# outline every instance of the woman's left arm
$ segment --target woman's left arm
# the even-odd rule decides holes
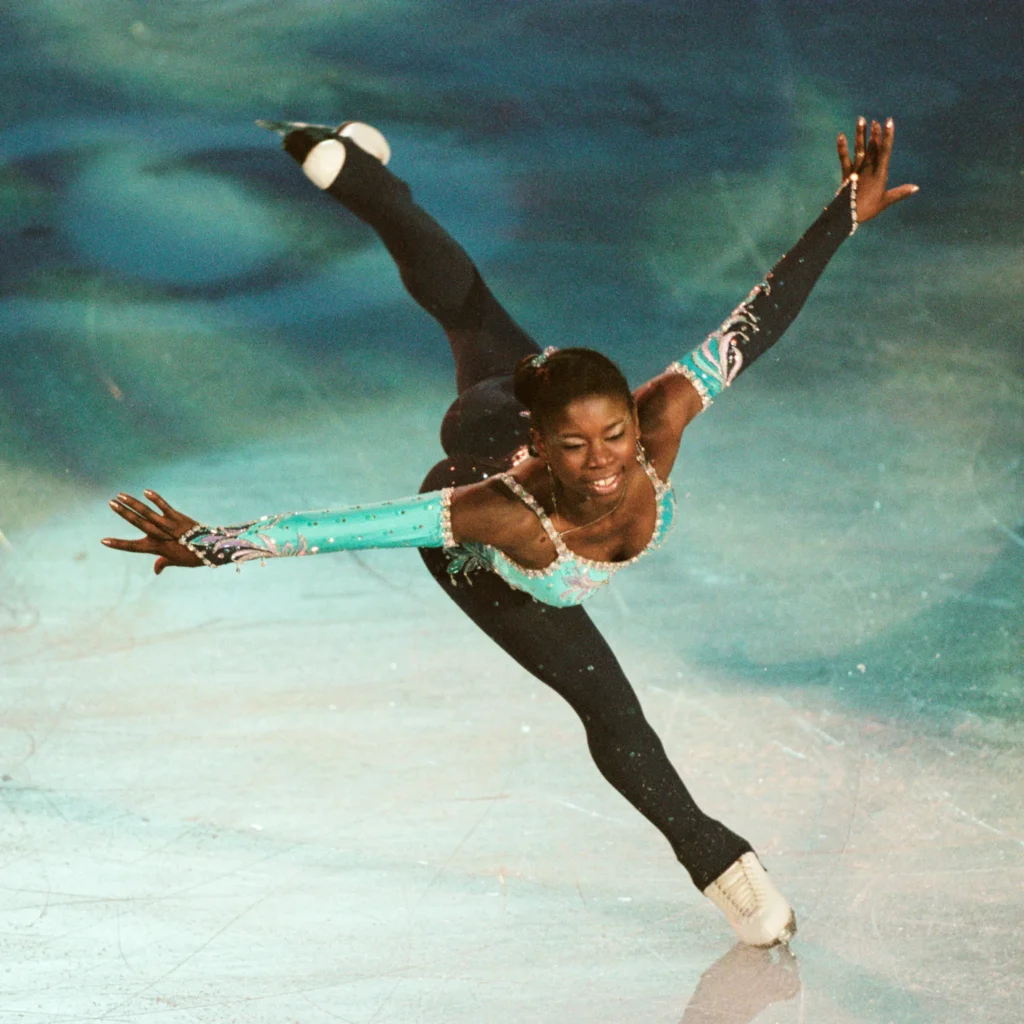
[[[673,462],[683,428],[748,366],[776,342],[795,319],[824,268],[844,240],[886,208],[918,191],[915,184],[886,189],[888,167],[894,136],[894,125],[890,118],[884,127],[873,121],[868,137],[866,121],[861,117],[856,127],[854,156],[851,160],[845,135],[838,135],[837,145],[843,182],[835,197],[796,244],[732,312],[725,322],[696,348],[636,392],[642,435],[655,463]]]

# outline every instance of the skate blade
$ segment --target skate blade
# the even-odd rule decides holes
[[[797,927],[795,914],[792,910],[787,924],[780,933],[776,943],[776,945],[786,946],[787,950],[791,941],[797,933]]]
[[[303,122],[281,121],[261,119],[256,119],[255,124],[260,128],[274,132],[283,137],[289,133],[296,130],[312,128],[322,130],[329,133],[334,131],[332,127],[321,125],[314,125]]]

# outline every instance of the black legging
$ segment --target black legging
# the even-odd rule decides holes
[[[494,573],[476,573],[472,585],[450,583],[445,553],[435,548],[420,551],[426,566],[448,596],[520,665],[567,700],[582,720],[592,757],[604,777],[661,831],[698,888],[703,890],[741,855],[751,850],[749,843],[700,811],[669,759],[612,651],[582,607],[550,607],[509,586]],[[507,465],[508,455],[527,440],[527,423],[511,391],[511,372],[522,356],[539,351],[538,346],[512,319],[492,295],[467,255],[431,217],[413,203],[409,187],[351,142],[346,142],[347,157],[341,175],[328,192],[376,230],[396,262],[411,297],[441,323],[453,350],[459,396],[445,415],[440,437],[448,457],[433,468],[423,482],[423,491],[475,482]],[[301,161],[311,144],[297,132],[286,140],[286,148]]]

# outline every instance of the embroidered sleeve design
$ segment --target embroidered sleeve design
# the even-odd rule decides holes
[[[751,306],[759,295],[770,295],[771,289],[769,281],[765,280],[753,288],[746,298],[730,315],[718,330],[709,335],[700,345],[681,359],[670,365],[669,369],[686,377],[701,396],[703,408],[707,408],[725,387],[730,385],[744,366],[743,347],[749,344],[753,336],[759,329],[759,321]]]
[[[258,525],[258,520],[246,524],[214,527],[200,526],[194,527],[179,538],[179,542],[202,560],[204,564],[213,567],[221,566],[232,562],[239,563],[256,558],[276,557],[290,552],[281,552],[275,544],[263,545],[242,535]]]

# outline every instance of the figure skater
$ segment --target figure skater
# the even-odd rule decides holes
[[[743,943],[765,947],[788,942],[797,929],[794,914],[746,840],[698,808],[669,758],[608,645],[580,605],[616,574],[662,544],[677,512],[669,476],[686,426],[785,332],[842,240],[887,208],[917,191],[917,186],[885,187],[895,127],[858,119],[852,157],[844,134],[837,137],[842,186],[811,227],[715,332],[653,379],[632,392],[620,370],[606,357],[588,348],[540,349],[495,299],[466,253],[412,198],[409,187],[386,168],[391,150],[380,131],[355,121],[336,129],[293,122],[260,122],[282,135],[284,147],[314,183],[375,230],[394,259],[409,294],[441,324],[454,355],[458,396],[443,418],[440,439],[446,455],[427,475],[419,494],[400,500],[322,511],[276,514],[237,526],[211,528],[185,516],[152,490],[143,492],[151,505],[121,492],[110,504],[116,513],[145,534],[137,540],[103,539],[110,548],[158,556],[154,568],[238,565],[249,560],[376,547],[417,547],[429,572],[463,611],[520,665],[567,700],[581,719],[592,757],[603,776],[662,833],[699,890],[721,909]]]

